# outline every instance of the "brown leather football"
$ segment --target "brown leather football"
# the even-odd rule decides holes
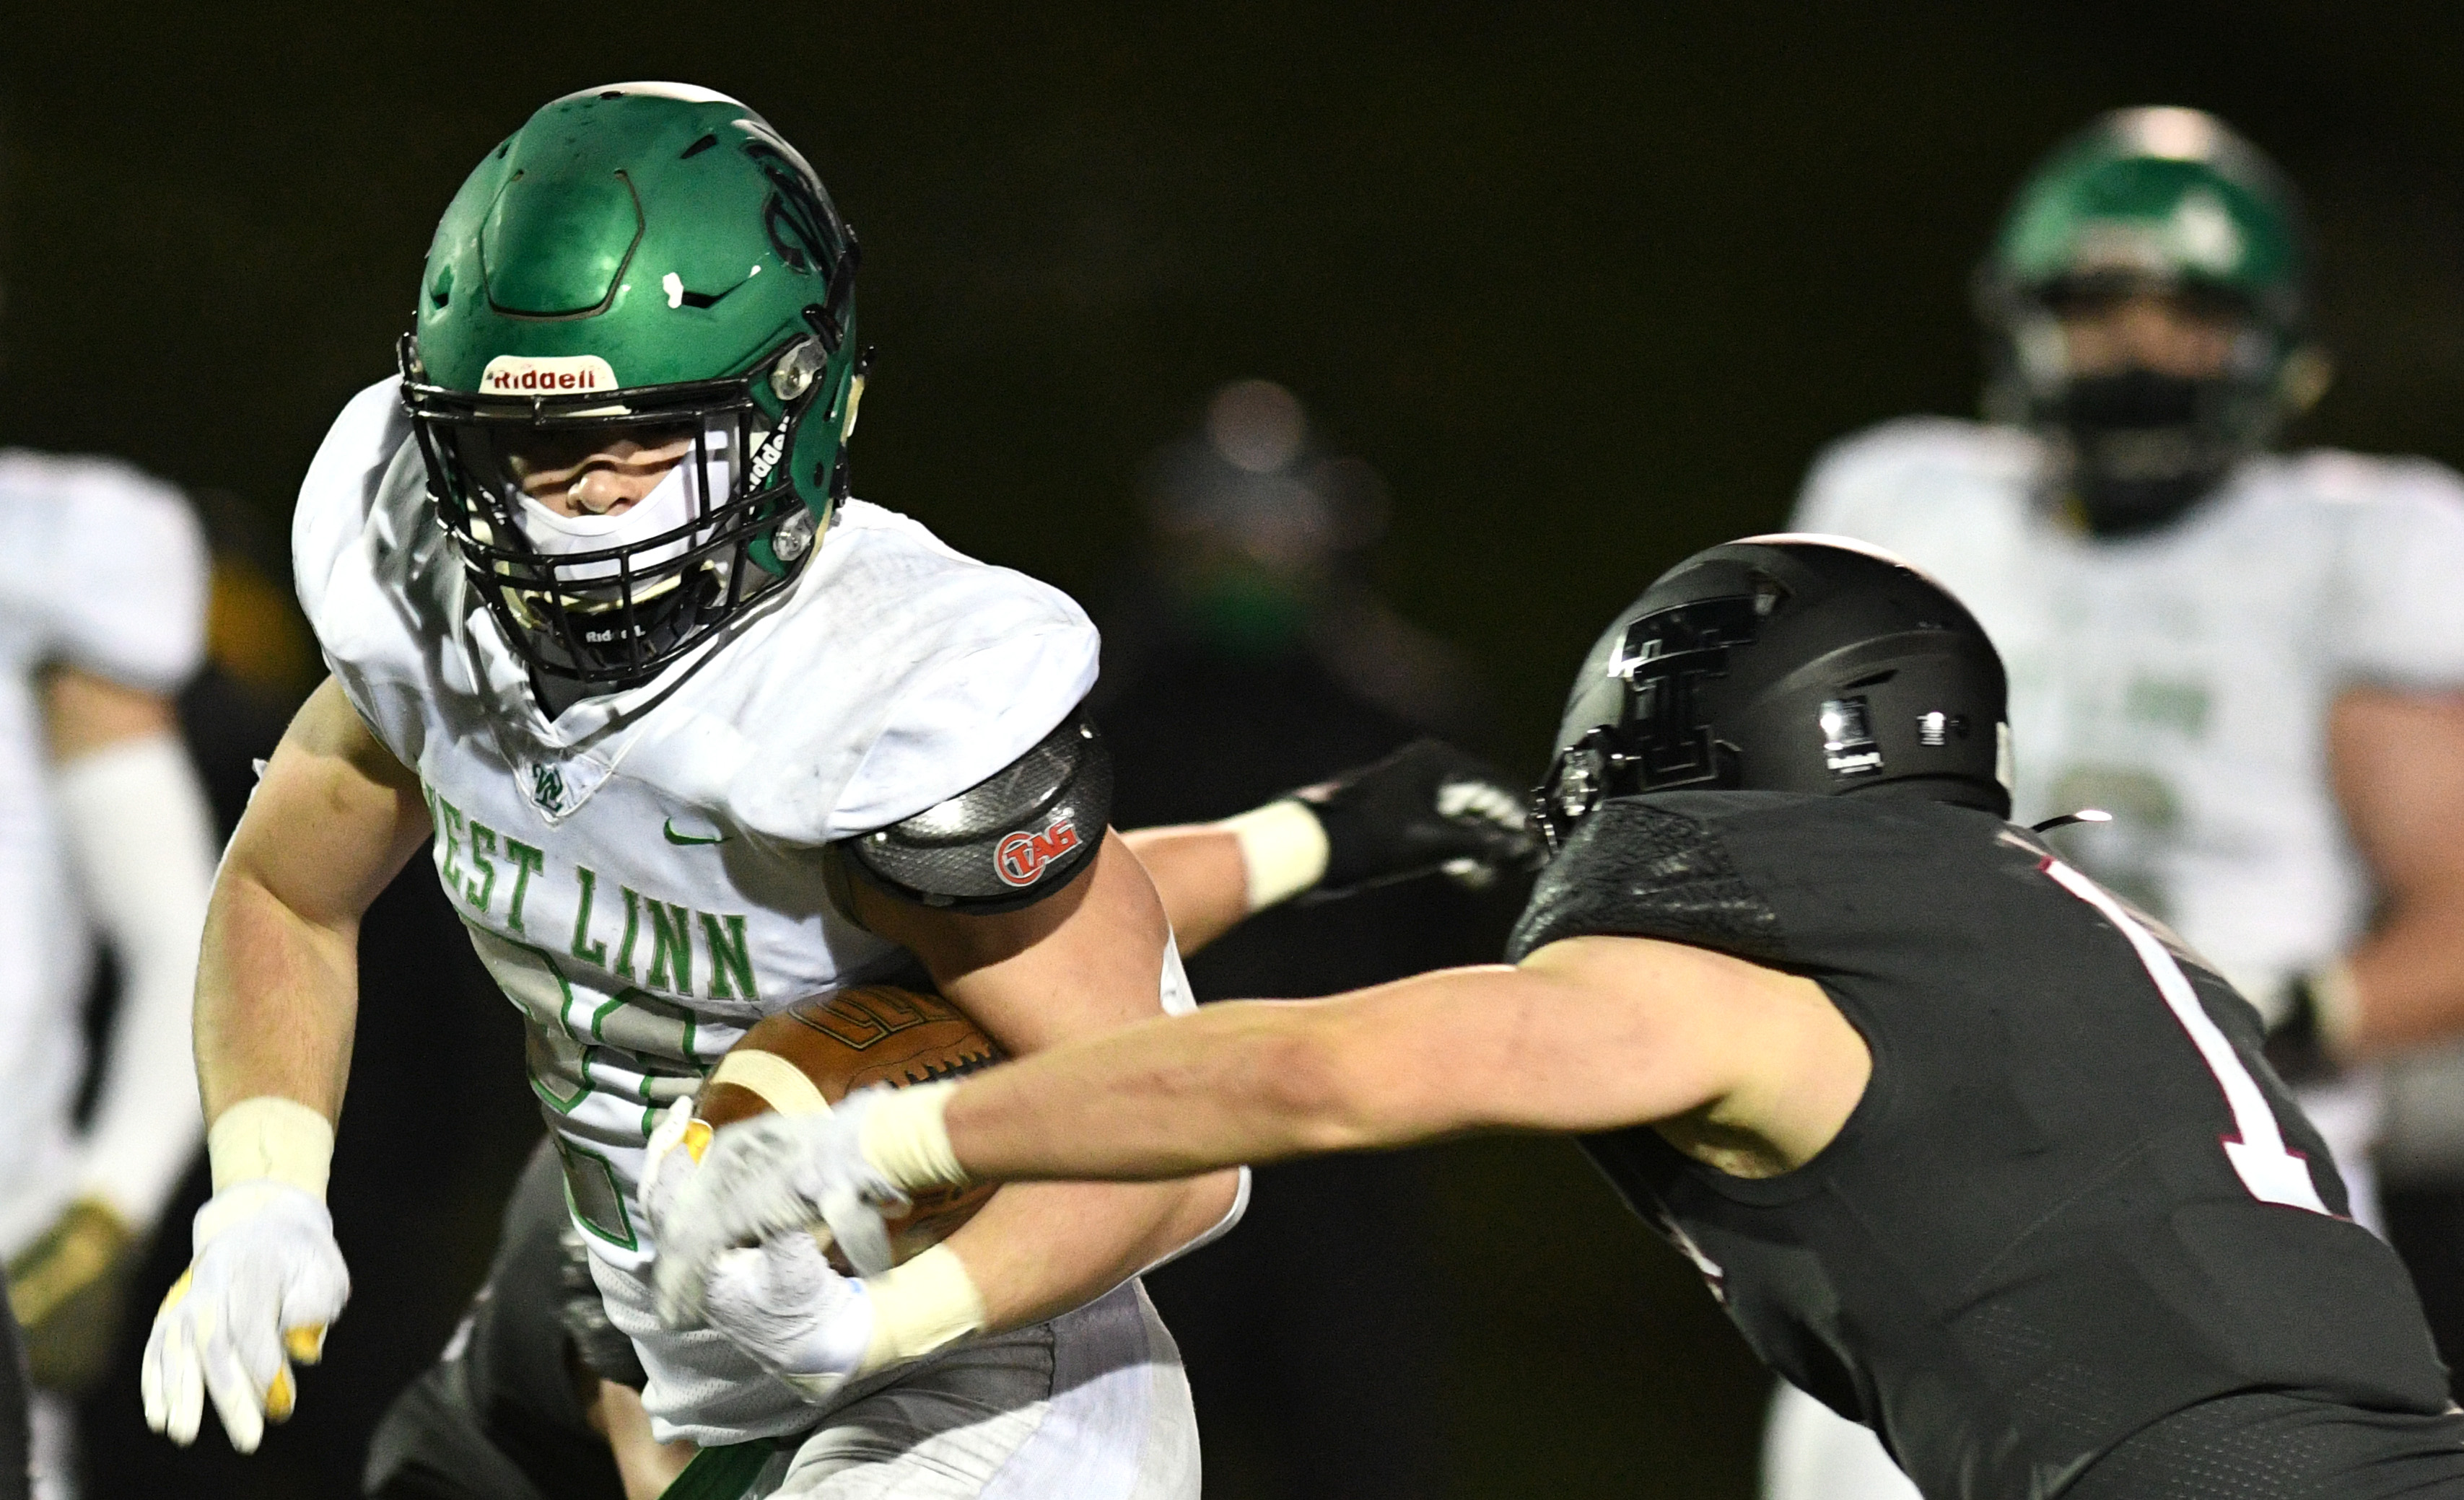
[[[715,1128],[767,1112],[808,1113],[876,1082],[898,1086],[952,1077],[999,1061],[1003,1055],[996,1044],[967,1017],[937,996],[898,987],[866,986],[825,991],[759,1021],[731,1048],[696,1096],[694,1115]],[[888,1220],[894,1261],[902,1262],[945,1238],[974,1215],[994,1190],[991,1184],[918,1193],[909,1213]],[[835,1249],[829,1258],[844,1274],[848,1269]]]

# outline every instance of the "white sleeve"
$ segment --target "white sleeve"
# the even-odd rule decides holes
[[[2341,678],[2404,690],[2439,691],[2464,688],[2464,483],[2448,470],[2424,463],[2390,465],[2395,482],[2357,510],[2343,551],[2332,646]]]
[[[196,1151],[203,1129],[194,1074],[191,1012],[200,938],[217,847],[202,787],[178,737],[165,733],[119,742],[65,762],[55,781],[71,859],[88,909],[95,914],[122,974],[121,1001],[101,1064],[99,1098],[81,1150],[79,1194],[101,1199],[142,1235],[154,1225]]]
[[[357,621],[348,618],[352,600],[336,593],[339,571],[360,544],[378,488],[409,428],[401,409],[398,382],[387,379],[364,388],[346,403],[315,454],[303,478],[292,523],[293,570],[301,609],[330,656],[336,643],[330,637],[349,634]]]
[[[898,822],[975,785],[1016,761],[1062,722],[1093,686],[1099,654],[1097,632],[1082,620],[1021,633],[937,665],[906,686],[843,792],[831,821],[834,837],[847,837]]]
[[[52,532],[59,548],[47,572],[51,586],[46,657],[126,685],[165,695],[177,689],[204,662],[209,567],[202,530],[184,497],[170,487],[117,465],[96,465],[71,478],[60,492],[64,512]]]

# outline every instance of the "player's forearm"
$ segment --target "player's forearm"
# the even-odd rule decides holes
[[[947,1243],[965,1266],[983,1302],[986,1332],[995,1333],[1029,1325],[1087,1303],[1216,1228],[1233,1207],[1239,1174],[1223,1171],[1194,1180],[1151,1184],[1039,1183],[1006,1186]]]
[[[2444,1040],[2464,1031],[2464,880],[2409,892],[2399,900],[2375,932],[2348,959],[2354,1015],[2344,1019],[2344,1034],[2334,1044],[2338,1053],[2357,1058],[2380,1055],[2409,1046]]]
[[[347,1076],[357,1007],[357,917],[315,922],[303,917],[242,867],[226,864],[209,908],[198,975],[195,1012],[197,1068],[205,1114],[209,1121],[232,1103],[261,1095],[278,1096],[307,1104],[331,1120],[339,1118]]]
[[[1073,1179],[1154,1181],[1317,1152],[1405,1143],[1424,1121],[1377,1108],[1367,1097],[1372,1085],[1350,1065],[1343,1032],[1332,1024],[1331,1002],[1241,1002],[1212,1006],[1198,1014],[1149,1022],[993,1069],[952,1093],[944,1120],[958,1164],[976,1181]]]
[[[1581,1132],[1663,1120],[1705,1108],[1731,1093],[1751,1054],[1801,1041],[1807,1018],[1837,1015],[1806,981],[1677,946],[1604,937],[1552,945],[1516,967],[1486,966],[1439,971],[1322,1001],[1221,1003],[1193,1015],[1151,1021],[993,1068],[944,1091],[877,1105],[864,1136],[866,1155],[894,1182],[1165,1179],[1220,1167],[1337,1151],[1389,1149],[1482,1130]]]
[[[377,741],[331,678],[302,705],[266,768],[218,872],[200,955],[196,1006],[197,1065],[209,1121],[232,1103],[262,1094],[296,1099],[332,1120],[340,1113],[357,1007],[357,940],[361,917],[428,836],[428,813],[416,778]]]

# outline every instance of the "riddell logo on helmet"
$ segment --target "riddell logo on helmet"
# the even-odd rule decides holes
[[[1080,846],[1080,835],[1070,817],[1058,817],[1043,832],[1019,831],[1005,837],[997,847],[995,857],[996,874],[1003,883],[1017,888],[1036,883],[1049,863]]]
[[[575,394],[614,390],[619,384],[608,362],[599,356],[530,357],[504,355],[491,359],[480,379],[480,395],[539,395]]]

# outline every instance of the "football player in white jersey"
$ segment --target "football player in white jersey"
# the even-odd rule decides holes
[[[185,499],[169,487],[117,462],[11,450],[0,453],[0,949],[14,956],[0,976],[0,1245],[36,1389],[32,1428],[39,1495],[74,1492],[72,1402],[102,1375],[132,1255],[174,1194],[198,1144],[186,1020],[215,845],[209,812],[178,732],[170,695],[202,664],[208,571],[201,531]],[[89,1122],[74,1118],[86,1059],[81,1011],[96,926],[118,962],[122,989]]]
[[[2275,432],[2323,388],[2324,360],[2306,339],[2306,241],[2294,194],[2270,162],[2211,115],[2149,107],[2109,114],[2056,151],[2020,190],[1978,280],[1980,311],[1996,352],[1985,424],[1926,417],[1890,423],[1835,445],[1814,467],[1793,519],[1800,531],[1844,533],[1899,551],[1942,579],[1982,620],[2010,665],[2016,817],[2034,821],[2091,806],[2112,819],[2063,835],[2084,869],[2165,920],[2233,979],[2271,1020],[2277,1055],[2336,1154],[2365,1223],[2373,1209],[2367,1154],[2379,1121],[2376,1057],[2454,1029],[2464,1007],[2464,482],[2434,463],[2324,450],[2271,452]],[[1913,1494],[1867,1434],[1784,1390],[1767,1449],[1767,1493],[1778,1498]]]
[[[425,269],[400,374],[349,402],[308,471],[293,530],[299,594],[333,671],[277,748],[219,876],[199,976],[196,1040],[217,1194],[196,1220],[194,1264],[165,1300],[143,1367],[149,1422],[187,1443],[208,1399],[243,1450],[294,1405],[293,1360],[312,1359],[349,1286],[321,1199],[349,1054],[359,914],[423,840],[477,951],[528,1026],[528,1061],[607,1318],[629,1338],[645,1380],[626,1481],[647,1494],[691,1450],[695,1494],[1050,1493],[1194,1497],[1199,1474],[1186,1381],[1134,1276],[1238,1216],[1237,1173],[1135,1189],[1082,1185],[999,1195],[944,1244],[865,1280],[871,1332],[852,1380],[803,1379],[793,1299],[724,1327],[660,1325],[648,1278],[657,1249],[643,1182],[652,1128],[756,1020],[820,989],[920,967],[1011,1054],[1189,1004],[1165,910],[1138,859],[1106,825],[1110,764],[1077,707],[1096,672],[1096,634],[1065,595],[950,551],[913,521],[848,497],[845,453],[865,379],[852,301],[856,244],[803,158],[740,102],[682,84],[620,84],[554,100],[484,160],[445,214]]]

